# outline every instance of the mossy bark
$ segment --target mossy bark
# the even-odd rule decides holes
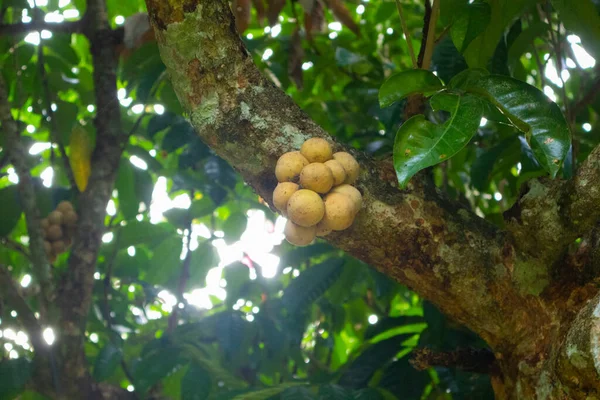
[[[372,160],[337,143],[294,104],[292,100],[259,72],[235,30],[235,24],[227,0],[146,0],[161,53],[177,94],[199,136],[218,154],[230,163],[259,194],[270,203],[276,183],[274,169],[277,158],[285,152],[297,149],[309,137],[323,137],[338,150],[352,151],[361,163],[361,173],[357,186],[363,195],[364,205],[353,226],[346,231],[326,236],[331,243],[370,264],[438,305],[441,310],[479,334],[493,349],[501,372],[493,380],[498,398],[525,399],[594,398],[597,388],[598,369],[588,369],[576,386],[568,383],[574,357],[562,357],[573,320],[587,317],[576,315],[598,291],[580,272],[571,275],[573,260],[565,256],[566,249],[576,238],[590,230],[600,215],[600,150],[596,150],[571,182],[532,181],[528,191],[506,217],[508,229],[504,231],[478,217],[468,209],[445,198],[443,193],[418,176],[412,179],[406,190],[399,190],[391,161]],[[591,350],[584,346],[577,348],[591,357]]]

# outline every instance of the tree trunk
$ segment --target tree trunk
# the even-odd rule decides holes
[[[596,149],[571,181],[532,181],[523,197],[505,216],[507,230],[502,230],[483,220],[464,207],[445,198],[443,194],[419,176],[413,178],[407,190],[399,190],[391,161],[375,161],[355,152],[362,166],[358,187],[363,194],[364,205],[352,228],[326,237],[331,243],[373,266],[435,303],[442,311],[479,334],[494,351],[499,372],[493,376],[493,385],[498,399],[600,399],[600,302],[597,288],[592,282],[599,263],[586,253],[586,237],[600,216],[600,149]],[[234,20],[226,0],[182,0],[176,1],[146,0],[161,53],[176,92],[199,136],[215,151],[237,169],[256,192],[270,203],[275,185],[274,166],[279,155],[298,148],[309,137],[324,137],[338,150],[344,149],[311,120],[278,88],[260,74],[236,32]],[[567,248],[583,236],[583,240],[574,256],[567,256]]]

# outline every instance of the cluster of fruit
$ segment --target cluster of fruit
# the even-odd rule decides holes
[[[41,220],[41,224],[44,235],[44,247],[50,263],[55,262],[58,255],[66,251],[71,245],[78,217],[71,203],[67,201],[63,201],[58,204],[55,210],[50,213],[47,217]]]
[[[333,153],[330,145],[325,139],[311,138],[302,145],[300,151],[287,152],[281,156],[276,165],[275,173],[279,183],[273,192],[273,204],[288,219],[284,231],[287,240],[294,245],[303,246],[310,244],[316,236],[324,236],[333,231],[341,231],[351,226],[362,205],[362,194],[352,185],[359,176],[359,164],[351,154],[344,152]]]

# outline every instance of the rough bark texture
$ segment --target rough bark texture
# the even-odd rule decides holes
[[[587,314],[577,314],[597,292],[597,288],[581,276],[571,277],[573,266],[565,255],[566,247],[594,226],[600,214],[600,150],[596,149],[571,182],[531,181],[527,192],[507,217],[509,229],[503,232],[461,206],[445,199],[442,193],[422,179],[414,177],[407,190],[399,190],[391,161],[376,162],[356,153],[362,168],[358,186],[363,194],[364,206],[352,227],[346,231],[328,236],[331,243],[363,260],[437,304],[441,310],[481,335],[493,349],[501,371],[493,380],[498,398],[584,398],[597,395],[597,381],[600,367],[590,368],[588,362],[578,384],[572,384],[573,358],[561,357],[565,349],[563,344],[573,320],[588,319]],[[336,150],[344,149],[297,107],[291,99],[260,74],[237,34],[228,2],[224,0],[146,0],[161,52],[177,94],[200,137],[222,157],[234,166],[262,197],[270,202],[276,181],[273,171],[277,158],[286,151],[295,150],[309,137],[322,137],[330,141]],[[592,358],[591,349],[583,345],[577,348]]]

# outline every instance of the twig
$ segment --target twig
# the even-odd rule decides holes
[[[24,256],[30,260],[31,260],[31,256],[27,250],[25,246],[15,241],[14,241],[7,237],[0,239],[0,243],[5,246],[14,250],[20,253]]]
[[[48,304],[52,301],[53,291],[50,275],[50,268],[44,248],[44,240],[40,221],[40,217],[36,202],[36,195],[30,171],[28,150],[20,138],[16,121],[13,119],[4,80],[0,76],[0,118],[3,128],[3,133],[10,158],[19,177],[19,187],[20,198],[25,214],[34,274],[41,288],[40,305],[40,313],[45,320]]]
[[[430,0],[425,0],[425,11],[423,21],[422,35],[420,48],[417,62],[418,68],[422,68],[425,53],[426,45],[427,40],[429,31],[429,25],[432,13],[432,9],[431,5]]]
[[[30,32],[46,30],[55,33],[81,33],[84,25],[83,20],[71,21],[59,23],[49,23],[42,20],[29,23],[5,24],[0,24],[0,36],[11,35],[17,35]]]
[[[433,0],[433,6],[431,16],[429,23],[428,33],[426,43],[424,56],[423,60],[422,69],[428,70],[431,63],[431,61],[435,44],[435,31],[440,9],[440,0]]]
[[[485,374],[489,374],[495,371],[496,367],[495,358],[494,354],[490,350],[484,349],[465,348],[447,352],[434,352],[428,348],[414,349],[410,362],[416,370],[424,370],[435,366],[450,367],[454,367],[464,371]]]
[[[54,113],[52,109],[52,102],[50,89],[45,68],[45,62],[43,50],[44,46],[40,43],[38,47],[38,61],[44,96],[45,105],[47,117],[50,123],[50,142],[54,142],[57,143],[60,155],[63,163],[63,167],[72,188],[76,187],[72,169],[66,154],[66,149],[60,139]]]
[[[406,23],[400,2],[400,0],[396,0],[396,4],[401,23],[403,32],[404,33],[411,58],[413,66],[416,70],[418,67],[417,61],[411,39],[411,35]]]

